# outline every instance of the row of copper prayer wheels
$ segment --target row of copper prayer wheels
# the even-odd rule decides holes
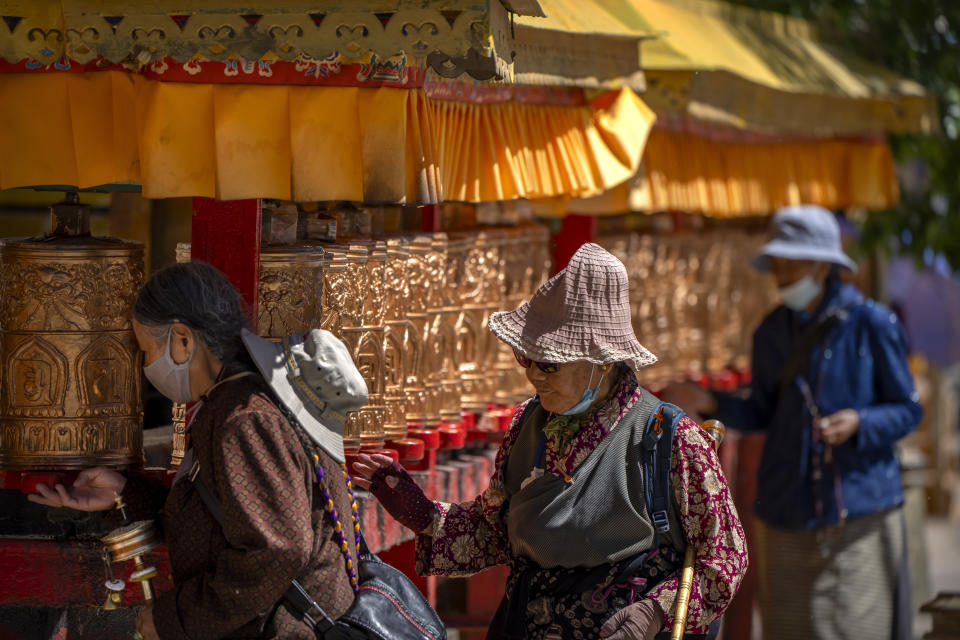
[[[632,320],[635,333],[660,360],[658,364],[640,371],[641,382],[654,384],[667,380],[716,375],[726,369],[743,370],[749,367],[753,331],[769,310],[776,294],[772,278],[751,267],[747,259],[767,240],[766,233],[747,233],[739,229],[713,228],[700,230],[695,234],[642,234],[635,231],[597,238],[597,242],[619,258],[626,267],[630,283]]]
[[[384,447],[387,442],[403,441],[409,428],[459,424],[463,412],[483,413],[491,403],[511,404],[529,395],[529,386],[509,349],[491,335],[486,326],[491,313],[517,307],[550,275],[549,231],[538,224],[467,232],[423,234],[364,240],[348,244],[306,244],[267,246],[261,248],[258,324],[259,334],[272,339],[317,327],[329,330],[345,342],[369,388],[368,406],[349,415],[344,434],[346,452]],[[181,422],[176,428],[174,456],[183,443]],[[178,260],[189,260],[189,245],[178,246]]]
[[[323,243],[262,246],[258,330],[271,339],[316,327],[326,328],[346,342],[368,384],[371,399],[367,407],[349,417],[345,435],[348,450],[382,447],[385,442],[402,439],[409,428],[459,423],[462,412],[483,412],[490,403],[509,405],[530,391],[512,356],[486,329],[491,312],[518,307],[549,276],[549,233],[544,226],[528,225],[446,234],[423,234],[359,240],[347,245]],[[130,324],[130,309],[144,277],[142,244],[89,236],[89,213],[72,199],[52,207],[51,234],[41,238],[0,239],[0,469],[69,469],[96,465],[125,466],[142,461],[141,357]],[[174,463],[184,447],[183,406],[175,406]],[[181,246],[178,258],[189,259],[189,247]]]

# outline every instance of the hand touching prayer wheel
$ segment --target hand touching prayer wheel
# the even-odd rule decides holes
[[[143,276],[143,249],[141,244],[90,236],[86,206],[77,204],[74,196],[52,208],[52,232],[44,238],[0,239],[0,380],[0,468],[35,469],[74,469],[99,464],[120,467],[140,461],[142,452],[141,397],[138,348],[130,323],[130,309]]]
[[[329,332],[317,329],[270,341],[249,332],[240,297],[223,274],[202,261],[169,266],[154,273],[137,295],[131,316],[137,342],[143,353],[143,372],[159,391],[175,402],[192,403],[188,444],[180,470],[170,490],[141,476],[128,476],[104,467],[85,468],[71,487],[39,487],[28,499],[44,505],[98,511],[113,508],[115,493],[120,495],[131,524],[114,531],[103,540],[116,561],[139,558],[157,542],[148,523],[161,514],[175,589],[154,594],[150,587],[151,567],[139,567],[132,577],[154,601],[139,614],[138,631],[145,638],[181,638],[248,637],[305,640],[317,638],[317,630],[288,607],[280,605],[294,578],[333,620],[345,614],[359,591],[358,563],[360,540],[352,482],[346,472],[343,433],[347,413],[361,408],[367,400],[367,387],[345,344]],[[109,580],[110,606],[116,606],[121,581]]]

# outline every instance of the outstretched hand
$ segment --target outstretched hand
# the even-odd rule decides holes
[[[97,511],[108,510],[114,506],[114,495],[122,493],[127,480],[122,474],[104,467],[96,467],[82,470],[69,490],[60,483],[51,488],[39,482],[36,487],[36,492],[27,496],[29,501],[52,507],[66,507],[83,511]]]
[[[433,525],[434,519],[438,512],[436,505],[426,496],[421,488],[404,468],[387,456],[379,454],[359,454],[353,468],[359,474],[354,480],[358,485],[370,491],[384,507],[387,512],[403,525],[417,533],[426,533]]]
[[[382,468],[385,469],[393,466],[393,459],[387,455],[379,454],[368,454],[360,453],[357,457],[357,461],[353,463],[353,468],[356,473],[353,478],[354,483],[366,490],[370,490],[372,478],[376,472]],[[398,481],[397,477],[390,476],[386,480],[390,488],[395,488]]]

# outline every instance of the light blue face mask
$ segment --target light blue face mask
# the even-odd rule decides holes
[[[590,407],[595,400],[599,389],[603,380],[603,374],[596,386],[591,388],[589,385],[592,381],[593,374],[596,367],[595,364],[591,370],[591,375],[586,389],[584,390],[580,400],[576,404],[566,411],[560,413],[560,415],[573,415],[581,413]]]

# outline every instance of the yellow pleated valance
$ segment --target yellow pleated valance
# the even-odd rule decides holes
[[[522,198],[572,197],[600,193],[625,181],[637,171],[654,115],[636,95],[626,88],[601,107],[507,103],[482,105],[432,100],[420,90],[385,88],[195,84],[160,82],[118,71],[82,73],[0,74],[0,189],[51,184],[87,187],[120,182],[141,183],[146,198],[204,196],[225,199],[264,197],[284,199],[427,203],[443,200],[483,201]]]
[[[719,141],[692,134],[655,128],[651,133],[645,150],[642,169],[633,179],[599,196],[568,201],[562,212],[588,214],[615,214],[630,211],[676,210],[727,218],[770,214],[780,206],[804,203],[817,204],[833,209],[860,207],[874,210],[887,208],[897,203],[898,191],[892,158],[888,145],[882,140],[846,139],[815,139],[778,142],[739,142]]]

